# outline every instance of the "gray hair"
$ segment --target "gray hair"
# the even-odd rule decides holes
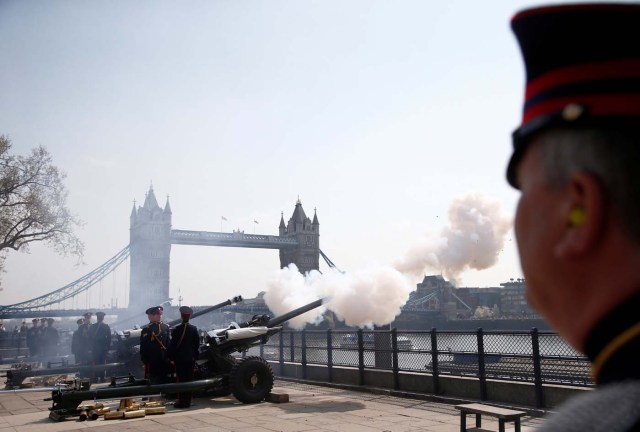
[[[623,226],[636,242],[640,243],[640,141],[637,134],[614,130],[586,129],[556,129],[540,134],[541,149],[546,178],[549,185],[553,188],[563,187],[575,172],[587,172],[597,177],[603,188],[608,205],[610,205]]]

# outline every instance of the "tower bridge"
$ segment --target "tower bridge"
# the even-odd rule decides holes
[[[301,273],[319,269],[319,258],[321,254],[330,266],[334,265],[319,249],[319,223],[315,210],[312,220],[307,216],[299,199],[287,224],[282,213],[277,235],[247,234],[239,231],[230,233],[172,229],[172,211],[168,197],[164,207],[160,207],[151,186],[141,207],[134,204],[130,216],[130,244],[104,264],[79,279],[51,292],[33,299],[10,305],[0,305],[0,319],[34,317],[44,314],[48,316],[72,316],[93,308],[78,310],[59,307],[65,300],[77,298],[81,293],[87,293],[88,289],[100,282],[128,258],[130,268],[128,309],[143,310],[151,304],[163,304],[169,300],[170,256],[172,246],[206,246],[275,249],[279,251],[280,269],[294,263]],[[113,312],[126,310],[113,308]],[[56,310],[51,308],[55,305],[59,306]]]
[[[170,254],[172,245],[211,246],[274,249],[279,250],[280,269],[294,263],[301,273],[319,269],[320,248],[319,243],[319,222],[315,213],[312,221],[306,214],[300,201],[297,201],[291,217],[286,225],[282,213],[277,235],[255,235],[238,232],[228,233],[171,229],[172,212],[168,198],[163,209],[159,206],[152,187],[150,188],[142,206],[136,207],[135,202],[130,217],[130,286],[129,307],[143,307],[149,304],[159,304],[169,299]]]

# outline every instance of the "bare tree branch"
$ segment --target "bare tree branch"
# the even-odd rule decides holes
[[[83,223],[68,210],[66,202],[68,194],[64,184],[65,174],[52,164],[52,157],[44,147],[40,146],[32,150],[29,156],[10,155],[11,143],[8,137],[0,134],[0,271],[3,271],[5,258],[8,250],[28,252],[30,243],[43,242],[63,256],[75,256],[81,261],[85,246],[73,231]]]

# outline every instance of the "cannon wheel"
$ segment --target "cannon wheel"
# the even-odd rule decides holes
[[[232,395],[241,402],[246,404],[257,403],[265,399],[272,389],[274,380],[273,372],[267,361],[260,357],[256,356],[251,356],[239,360],[231,370],[229,382]]]

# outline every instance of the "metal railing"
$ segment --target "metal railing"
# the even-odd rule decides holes
[[[424,373],[430,375],[437,394],[441,377],[452,376],[478,379],[482,399],[486,398],[487,380],[515,381],[533,383],[538,401],[542,404],[542,384],[557,384],[584,387],[594,386],[588,359],[565,343],[555,332],[540,332],[535,328],[528,332],[477,331],[401,331],[393,330],[321,331],[312,330],[294,331],[284,331],[263,345],[250,349],[249,356],[253,352],[281,365],[281,372],[285,362],[301,363],[303,378],[306,378],[308,365],[323,365],[327,367],[330,383],[334,366],[359,368],[360,384],[364,384],[364,370],[369,369],[391,370],[394,375],[394,385],[397,390],[400,372]]]

